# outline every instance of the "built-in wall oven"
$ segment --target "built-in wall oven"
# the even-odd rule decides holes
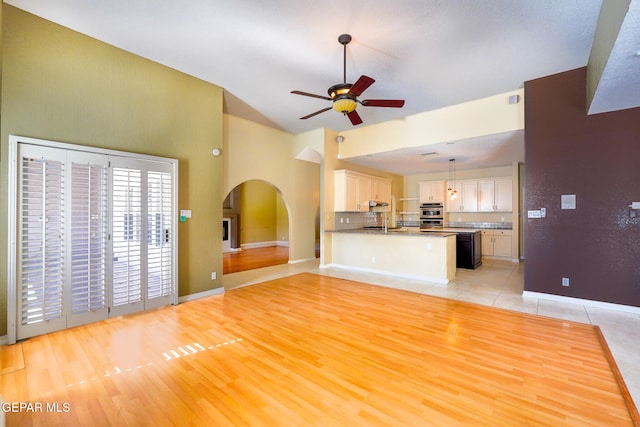
[[[444,220],[444,207],[442,203],[424,203],[420,205],[420,229],[437,228],[442,228]]]

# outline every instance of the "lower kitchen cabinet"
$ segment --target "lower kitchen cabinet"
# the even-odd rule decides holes
[[[482,264],[481,255],[481,233],[477,231],[475,232],[457,232],[456,245],[457,250],[456,263],[456,268],[474,269],[478,267]]]
[[[482,230],[482,256],[512,258],[512,230]]]

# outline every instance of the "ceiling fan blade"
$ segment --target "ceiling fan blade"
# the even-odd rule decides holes
[[[323,109],[322,109],[308,115],[303,117],[300,117],[300,119],[307,119],[324,112],[328,111],[332,109],[332,107],[328,107]]]
[[[365,100],[361,101],[362,106],[375,107],[385,107],[400,108],[404,106],[405,100],[397,100],[375,99],[370,100]]]
[[[290,92],[293,94],[294,94],[311,97],[318,98],[331,101],[332,99],[326,96],[313,94],[305,92],[295,90]]]
[[[352,95],[358,96],[365,91],[368,87],[372,85],[375,81],[374,79],[363,74],[353,85],[350,89],[349,93],[354,94]]]
[[[351,121],[352,125],[357,125],[362,123],[363,122],[356,110],[354,110],[349,113],[346,114],[350,121]]]

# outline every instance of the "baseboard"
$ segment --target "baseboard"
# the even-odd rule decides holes
[[[262,241],[264,242],[243,243],[239,249],[233,249],[236,250],[249,249],[253,248],[270,247],[274,246],[289,247],[289,241]]]
[[[288,264],[296,264],[311,261],[317,259],[314,257],[310,258],[300,259],[294,260],[290,260],[289,259]]]
[[[217,288],[210,290],[179,297],[178,302],[181,303],[215,295],[223,294],[225,291],[224,287],[219,287],[221,288]]]
[[[576,304],[592,307],[608,309],[626,312],[636,314],[640,314],[640,307],[619,304],[586,299],[571,297],[557,295],[545,293],[529,291],[524,290],[522,295],[525,297],[529,297],[548,300],[556,301],[565,303]]]
[[[350,271],[354,271],[366,273],[370,273],[392,277],[416,280],[438,283],[439,284],[448,284],[450,281],[446,279],[436,278],[427,276],[423,276],[408,274],[403,273],[391,272],[384,270],[380,270],[361,267],[357,267],[346,265],[332,263],[328,265],[324,265],[320,268],[325,268],[330,267],[337,268]]]
[[[264,242],[245,243],[241,244],[241,248],[243,249],[247,249],[264,247],[277,246],[277,241],[262,241]]]
[[[482,257],[483,259],[492,260],[505,261],[509,261],[514,263],[518,263],[521,261],[517,258],[504,257],[494,256],[487,256],[483,255]]]

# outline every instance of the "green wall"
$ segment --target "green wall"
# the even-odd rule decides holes
[[[223,92],[221,88],[98,41],[2,3],[2,77],[0,136],[0,219],[0,313],[6,313],[7,239],[7,141],[10,134],[111,149],[175,158],[179,159],[179,209],[191,209],[194,217],[179,225],[179,292],[181,296],[221,287],[221,273],[216,281],[211,280],[211,271],[222,272],[222,245],[221,240],[223,159],[211,155],[212,148],[223,146]],[[0,315],[0,336],[6,334],[6,314]]]
[[[256,180],[252,180],[241,184],[240,189],[241,210],[240,221],[241,230],[240,234],[241,244],[268,242],[272,242],[276,240],[277,225],[277,193],[275,188],[271,185],[263,181]]]

